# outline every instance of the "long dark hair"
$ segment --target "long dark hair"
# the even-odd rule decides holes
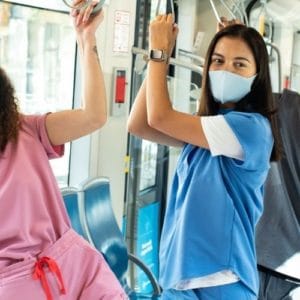
[[[256,63],[257,75],[252,85],[251,91],[235,105],[235,110],[243,112],[254,112],[259,113],[266,117],[270,122],[274,139],[274,145],[271,156],[271,161],[275,161],[281,159],[281,141],[277,123],[277,119],[274,99],[273,97],[269,69],[269,57],[264,40],[261,36],[255,29],[238,24],[235,25],[227,26],[216,34],[212,40],[207,51],[203,74],[202,87],[202,92],[198,114],[201,116],[216,115],[220,108],[220,103],[214,101],[210,88],[208,73],[211,62],[211,58],[213,54],[217,42],[223,37],[238,38],[244,41],[252,51]]]
[[[17,141],[20,124],[20,118],[18,108],[17,101],[15,97],[15,91],[13,86],[5,71],[0,67],[0,154],[4,151],[6,146],[10,141],[15,142]]]

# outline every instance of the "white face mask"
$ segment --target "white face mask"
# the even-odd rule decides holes
[[[229,102],[237,102],[240,100],[250,92],[252,84],[257,75],[247,78],[227,71],[219,70],[217,71],[209,71],[209,78],[211,91],[214,98],[216,102],[224,103]]]

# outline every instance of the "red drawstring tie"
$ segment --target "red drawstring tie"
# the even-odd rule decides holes
[[[66,294],[66,291],[64,285],[62,276],[60,270],[58,266],[54,260],[48,257],[43,257],[39,259],[38,259],[35,265],[34,269],[33,278],[37,280],[41,280],[41,283],[47,297],[47,300],[53,300],[53,299],[48,283],[46,275],[44,269],[47,266],[50,271],[57,276],[56,277],[56,278],[60,287],[60,293],[62,294]]]

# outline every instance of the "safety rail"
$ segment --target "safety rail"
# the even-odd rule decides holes
[[[180,60],[174,58],[170,58],[169,63],[174,66],[179,66],[201,74],[203,73],[203,67],[200,66],[195,64],[190,63]],[[139,54],[144,56],[149,54],[147,50],[136,47],[132,47],[132,53],[137,55]]]

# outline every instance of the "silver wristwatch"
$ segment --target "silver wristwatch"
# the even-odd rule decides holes
[[[145,54],[144,59],[148,62],[150,60],[157,62],[165,62],[167,65],[169,61],[169,56],[166,52],[166,51],[159,49],[151,49],[148,56],[146,55]]]

